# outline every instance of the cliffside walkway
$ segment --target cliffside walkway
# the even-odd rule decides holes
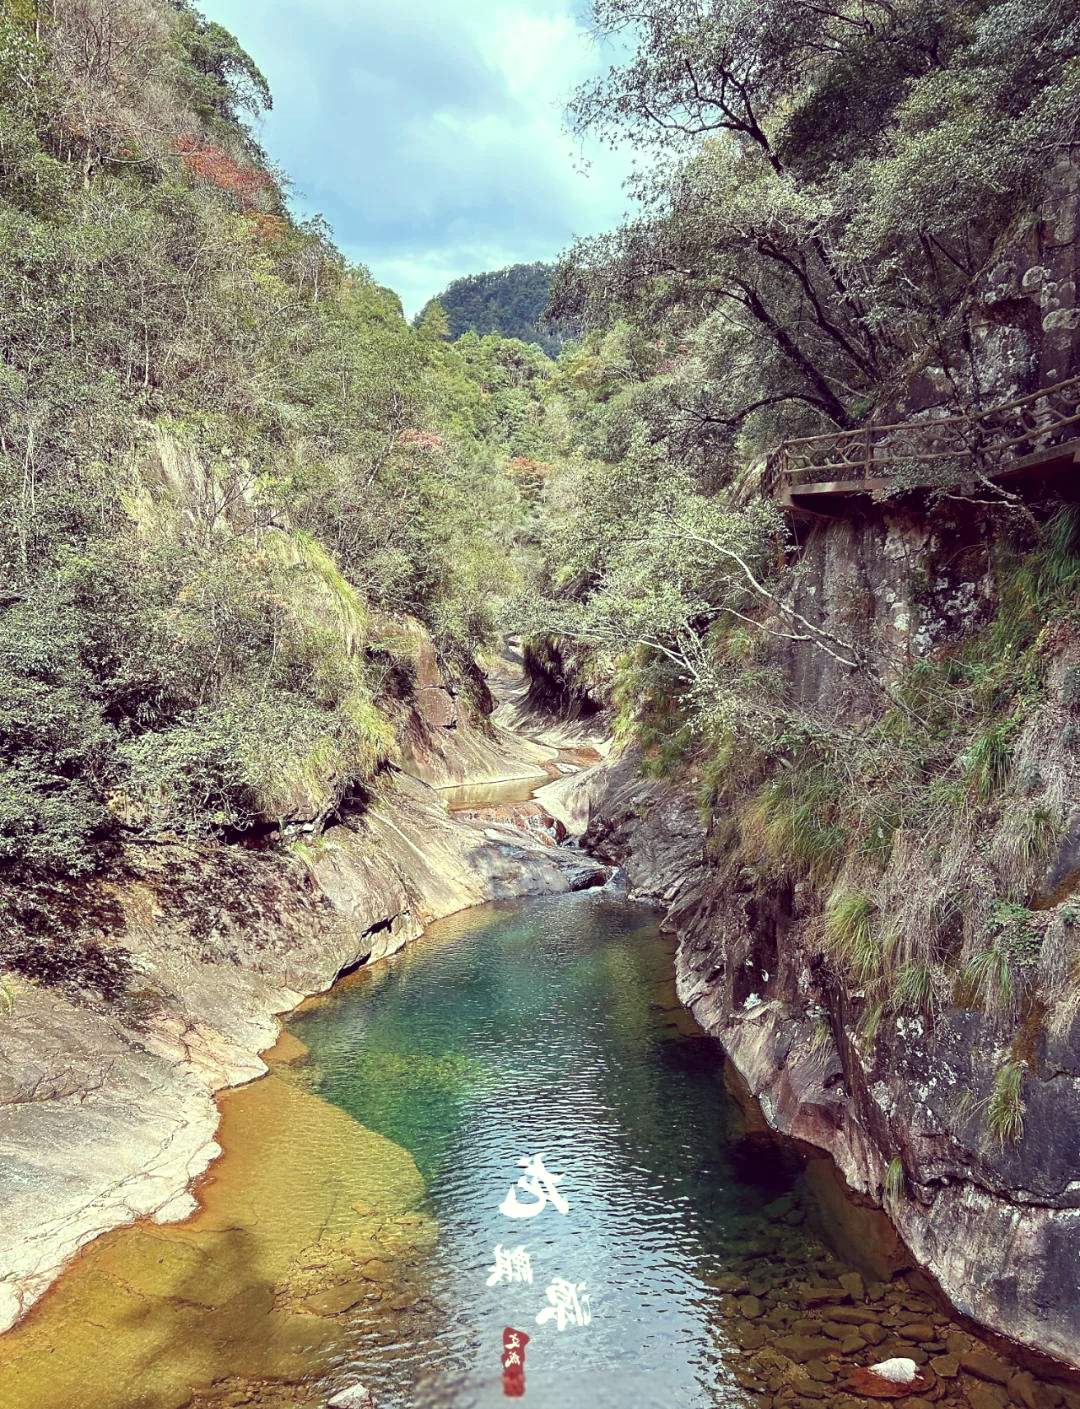
[[[1048,478],[1080,462],[1080,375],[1002,405],[945,417],[928,413],[924,418],[888,425],[871,424],[850,430],[785,441],[767,457],[766,474],[782,507],[794,512],[834,516],[844,513],[847,500],[867,494],[876,501],[899,489],[934,483],[942,473],[963,483],[981,475],[1000,483],[1023,478]]]

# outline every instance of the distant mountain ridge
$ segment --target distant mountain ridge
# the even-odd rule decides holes
[[[500,270],[466,276],[452,281],[444,291],[426,305],[417,319],[418,324],[434,303],[438,303],[447,315],[451,338],[455,339],[472,330],[481,336],[492,333],[540,345],[548,355],[555,356],[574,330],[566,323],[541,328],[540,320],[548,303],[555,265],[539,261],[527,264],[516,264]]]

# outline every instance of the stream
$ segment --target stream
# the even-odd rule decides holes
[[[722,1083],[722,1054],[677,1004],[670,946],[650,913],[601,890],[467,912],[435,925],[420,943],[340,986],[289,1023],[311,1057],[292,1072],[361,1123],[411,1152],[428,1187],[423,1210],[437,1220],[438,1238],[413,1290],[423,1293],[394,1335],[377,1316],[358,1309],[338,1351],[335,1380],[359,1379],[373,1389],[380,1409],[413,1404],[413,1385],[428,1373],[432,1405],[480,1405],[505,1402],[500,1358],[506,1328],[528,1333],[525,1369],[528,1400],[540,1409],[597,1409],[601,1406],[707,1406],[745,1402],[724,1361],[729,1344],[716,1293],[734,1260],[765,1249],[801,1261],[820,1251],[790,1224],[771,1225],[761,1210],[786,1189],[792,1176],[774,1148],[760,1164],[740,1156],[728,1133],[738,1114]]]

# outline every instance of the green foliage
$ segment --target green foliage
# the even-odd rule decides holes
[[[902,1158],[896,1155],[889,1163],[886,1169],[883,1186],[883,1195],[890,1199],[898,1199],[903,1196],[906,1190],[906,1176]]]
[[[933,1012],[935,1005],[934,975],[931,966],[925,963],[909,963],[901,966],[896,975],[893,997],[897,1009],[914,1013],[929,1014]]]
[[[826,940],[835,958],[859,985],[877,979],[880,973],[883,959],[881,947],[876,934],[877,907],[869,898],[858,893],[847,893],[831,903],[826,912]]]
[[[1020,722],[1012,717],[994,725],[976,738],[966,754],[964,769],[969,785],[979,802],[986,804],[1004,788],[1009,778],[1015,746],[1014,738]]]
[[[1080,85],[1080,22],[1068,0],[989,0],[985,3],[828,6],[725,0],[689,9],[678,0],[592,0],[593,25],[600,36],[616,38],[626,58],[578,90],[569,110],[576,131],[630,144],[651,154],[635,184],[644,211],[613,235],[579,241],[556,274],[554,309],[598,327],[625,315],[672,332],[688,347],[679,404],[694,416],[690,434],[762,449],[782,436],[856,424],[874,412],[882,387],[908,375],[913,352],[929,344],[956,363],[957,385],[963,380],[961,339],[942,334],[958,326],[1005,234],[1037,210],[1054,154],[1077,141]]]
[[[498,271],[462,277],[453,281],[446,290],[428,303],[418,316],[417,323],[421,327],[434,305],[440,306],[447,320],[449,337],[456,339],[470,331],[482,337],[493,332],[505,338],[538,344],[549,356],[555,357],[574,329],[566,323],[560,327],[540,326],[548,303],[554,266],[537,261],[531,264],[517,264]]]
[[[996,1137],[1001,1145],[1017,1143],[1023,1134],[1023,1086],[1025,1078],[1023,1064],[1018,1062],[1010,1062],[1003,1065],[995,1075],[993,1088],[987,1107],[987,1127],[991,1134]]]
[[[535,439],[546,358],[493,337],[474,359],[405,324],[397,297],[345,263],[321,218],[297,223],[245,122],[271,105],[265,79],[234,37],[183,0],[160,6],[73,6],[55,28],[19,0],[2,0],[0,11],[0,789],[0,866],[21,872],[85,874],[124,831],[166,828],[191,832],[321,820],[368,783],[396,747],[373,636],[381,617],[410,614],[433,633],[441,660],[465,691],[479,679],[474,654],[492,643],[494,606],[517,582],[513,537],[522,500],[508,460]],[[496,411],[486,410],[494,374],[502,379]]]

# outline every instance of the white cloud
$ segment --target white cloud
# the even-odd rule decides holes
[[[321,210],[330,220],[345,251],[399,291],[410,314],[454,277],[511,263],[553,258],[577,234],[593,233],[617,224],[626,204],[620,186],[630,162],[620,154],[586,149],[592,167],[587,177],[576,167],[574,141],[562,126],[563,107],[573,87],[596,69],[600,58],[573,12],[574,0],[478,0],[449,6],[442,0],[306,0],[301,16],[292,0],[201,0],[205,12],[231,29],[264,71],[275,95],[275,108],[262,129],[264,145],[297,184],[305,211]]]

